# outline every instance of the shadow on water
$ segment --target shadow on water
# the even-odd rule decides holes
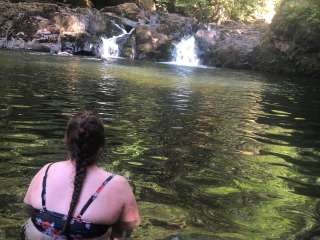
[[[273,126],[274,130],[268,133],[257,134],[260,141],[275,146],[265,150],[260,151],[261,156],[272,156],[284,160],[284,163],[269,163],[275,166],[281,166],[285,168],[294,169],[294,174],[278,177],[284,180],[295,194],[311,197],[313,209],[311,216],[312,221],[304,226],[306,227],[294,235],[296,240],[306,240],[319,239],[315,237],[320,237],[320,162],[320,109],[311,104],[320,102],[320,87],[318,82],[302,80],[281,81],[281,91],[270,91],[265,93],[263,97],[264,105],[264,115],[258,118],[257,122]],[[278,149],[277,146],[284,146]],[[286,148],[288,146],[294,149]]]

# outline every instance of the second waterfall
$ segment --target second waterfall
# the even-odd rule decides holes
[[[119,58],[120,54],[120,50],[118,42],[120,39],[128,36],[133,32],[134,28],[129,32],[119,26],[120,25],[114,24],[123,32],[119,35],[108,38],[104,37],[101,38],[102,42],[102,44],[100,48],[100,52],[101,58],[106,59],[115,58]]]
[[[182,39],[177,45],[176,43],[173,59],[173,63],[178,65],[191,66],[199,66],[200,61],[197,55],[196,51],[196,47],[195,40],[194,36],[190,36],[192,37]]]

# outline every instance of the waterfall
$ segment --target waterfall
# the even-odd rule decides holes
[[[105,59],[111,58],[115,58],[119,57],[119,47],[117,43],[117,38],[121,36],[122,34],[118,36],[114,36],[110,38],[108,38],[102,37],[102,38],[101,57]]]
[[[190,36],[192,37],[182,39],[176,46],[175,51],[173,63],[178,65],[191,66],[199,66],[200,61],[197,56],[196,51],[195,44],[195,40],[194,36]]]
[[[114,58],[118,58],[120,53],[120,51],[118,41],[121,38],[131,34],[133,32],[134,28],[129,32],[119,26],[118,24],[114,23],[114,25],[122,31],[122,34],[109,38],[103,37],[101,38],[102,42],[102,46],[100,48],[100,52],[101,58],[105,59]]]

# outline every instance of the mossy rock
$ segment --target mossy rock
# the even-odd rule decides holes
[[[256,50],[253,59],[255,67],[260,70],[281,72],[284,73],[306,75],[316,77],[320,77],[320,5],[318,0],[284,0],[281,4],[274,18],[269,31],[265,36],[264,40]]]

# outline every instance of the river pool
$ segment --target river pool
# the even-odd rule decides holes
[[[104,168],[127,177],[134,189],[142,217],[142,224],[133,234],[132,239],[160,240],[259,239],[293,239],[308,232],[316,223],[318,216],[318,199],[320,192],[320,84],[310,79],[291,79],[287,77],[262,75],[253,72],[207,68],[194,68],[143,62],[132,62],[123,60],[103,61],[93,58],[53,56],[41,54],[0,50],[0,239],[18,239],[20,225],[25,221],[22,200],[30,179],[39,168],[46,163],[65,159],[63,136],[68,118],[74,113],[86,109],[95,110],[105,123],[107,141],[104,156],[100,163]]]

